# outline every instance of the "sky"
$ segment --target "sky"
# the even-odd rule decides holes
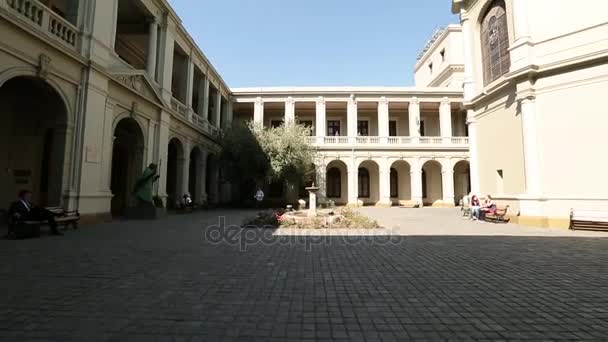
[[[458,17],[451,14],[451,0],[212,0],[168,0],[182,19],[183,24],[213,65],[230,87],[307,86],[413,86],[416,57],[436,27],[458,22]]]

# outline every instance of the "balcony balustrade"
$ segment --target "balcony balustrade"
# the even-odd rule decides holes
[[[468,148],[469,142],[469,137],[455,137],[445,140],[441,137],[421,137],[399,136],[384,137],[374,136],[360,136],[356,137],[338,136],[328,136],[324,137],[307,137],[308,143],[317,147],[326,147],[328,148],[335,147],[356,146],[386,148],[401,147],[399,146],[410,147],[415,146],[419,147],[442,146],[452,148]]]
[[[34,27],[38,30],[60,42],[66,46],[74,49],[78,49],[80,34],[78,28],[65,19],[55,13],[50,9],[40,2],[35,0],[1,0],[0,7],[5,7],[9,13],[23,20],[29,25]]]

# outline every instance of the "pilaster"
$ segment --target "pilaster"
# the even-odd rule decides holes
[[[285,102],[285,118],[284,118],[286,125],[293,125],[295,122],[295,102],[293,98],[292,97],[288,97]]]
[[[264,118],[264,103],[262,98],[258,97],[255,101],[254,106],[254,116],[253,120],[256,125],[263,126]]]
[[[447,97],[444,97],[440,104],[440,128],[442,139],[444,144],[451,144],[452,130],[451,103]]]
[[[354,143],[358,134],[357,129],[357,123],[358,117],[357,119],[358,114],[357,101],[354,95],[351,93],[347,106],[347,134],[352,143]]]
[[[412,143],[415,144],[419,143],[420,131],[420,104],[418,98],[414,97],[409,103],[409,134],[412,139]]]
[[[326,134],[326,102],[323,97],[319,97],[316,102],[316,111],[315,126],[317,141],[319,144],[323,144],[323,139]]]
[[[388,142],[389,130],[389,102],[386,97],[382,97],[378,103],[378,134],[382,143],[386,144]]]

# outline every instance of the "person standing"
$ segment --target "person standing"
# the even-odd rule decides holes
[[[18,221],[47,221],[53,235],[64,235],[58,231],[56,222],[53,213],[46,209],[41,207],[35,206],[32,203],[32,192],[27,190],[21,190],[19,193],[17,202],[13,202],[8,213]]]
[[[256,201],[256,208],[260,209],[262,207],[262,203],[264,198],[264,193],[261,188],[258,188],[258,189],[255,194],[254,197]]]

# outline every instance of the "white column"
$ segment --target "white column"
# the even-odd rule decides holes
[[[316,102],[316,113],[315,126],[317,141],[320,145],[324,142],[324,138],[326,135],[326,102],[323,97],[319,97]]]
[[[533,96],[528,96],[520,100],[522,124],[525,169],[526,183],[526,191],[528,195],[538,195],[542,194],[542,183],[540,165],[540,157],[537,134],[537,123],[535,97]]]
[[[530,38],[529,24],[528,11],[528,4],[529,0],[512,0],[513,15],[514,23],[514,28],[515,44],[522,40],[529,40]]]
[[[232,125],[234,110],[232,99],[229,98],[227,101],[226,110],[226,117],[224,121],[224,129],[227,129],[231,127]]]
[[[190,159],[191,146],[190,142],[186,142],[184,148],[184,154],[182,157],[181,163],[178,161],[182,166],[181,170],[181,192],[179,196],[178,200],[181,200],[181,198],[184,194],[189,193],[189,181]]]
[[[264,122],[264,103],[262,98],[258,97],[255,101],[254,106],[254,116],[253,120],[256,125],[263,126]]]
[[[412,143],[416,144],[419,143],[420,131],[420,107],[419,100],[414,96],[409,103],[409,134],[412,139]]]
[[[358,206],[358,168],[351,165],[348,171],[348,205]]]
[[[532,42],[529,26],[529,13],[528,4],[529,0],[512,0],[514,25],[513,29],[515,41],[509,49],[511,58],[511,70],[513,71],[522,69],[534,64],[534,58]]]
[[[380,138],[381,143],[388,143],[389,129],[389,102],[386,97],[382,97],[378,104],[378,134]]]
[[[347,106],[347,134],[352,143],[354,143],[358,134],[357,129],[357,103],[356,99],[354,95],[350,95]]]
[[[455,205],[454,200],[454,174],[452,162],[450,158],[447,158],[442,168],[442,180],[443,200],[444,204],[451,206]]]
[[[478,155],[477,123],[474,115],[474,111],[468,109],[467,114],[467,121],[469,137],[469,144],[470,166],[471,188],[472,194],[480,194],[479,162]]]
[[[464,87],[464,99],[469,100],[474,97],[475,89],[474,65],[473,48],[473,32],[472,25],[471,21],[466,13],[461,13],[461,20],[463,35],[464,61],[465,74]]]
[[[422,195],[423,197],[422,182],[422,170],[420,160],[417,159],[412,162],[410,170],[411,186],[411,193],[412,201],[418,203],[422,208],[423,204],[423,200]]]
[[[149,29],[147,63],[147,72],[151,79],[151,80],[156,81],[157,52],[158,30],[158,26],[156,18],[152,17],[149,21]]]
[[[161,118],[158,130],[158,146],[159,170],[159,174],[160,176],[158,184],[158,194],[166,203],[167,192],[166,194],[167,176],[167,171],[168,149],[170,128],[171,118],[171,114],[163,110],[161,113]]]
[[[194,65],[191,55],[187,62],[186,96],[186,102],[185,104],[187,108],[188,112],[188,117],[190,120],[192,113],[193,92],[194,72]]]
[[[440,103],[440,128],[442,139],[444,144],[450,144],[452,135],[452,128],[451,105],[449,99],[445,96]]]
[[[218,89],[216,94],[216,98],[214,99],[216,103],[215,108],[215,121],[214,123],[215,127],[220,128],[221,120],[221,116],[222,110],[221,112],[222,103],[221,98],[222,100],[222,95],[219,89]]]
[[[285,102],[285,115],[284,120],[286,125],[291,125],[295,123],[295,101],[292,97],[288,97]]]
[[[162,25],[161,36],[161,51],[158,70],[159,72],[159,81],[162,87],[163,99],[168,103],[170,103],[172,96],[171,86],[172,80],[174,58],[174,42],[175,38],[174,27],[166,23]]]
[[[201,113],[200,113],[205,120],[209,121],[209,100],[210,83],[209,79],[207,75],[205,75],[203,85],[202,84],[203,90],[202,103],[203,109]]]
[[[379,165],[379,174],[380,196],[380,200],[379,205],[385,206],[389,206],[392,204],[390,196],[390,166],[387,158],[386,157],[382,159]]]
[[[202,152],[202,164],[200,172],[200,180],[201,178],[199,192],[201,196],[201,199],[203,202],[207,202],[208,198],[206,186],[208,174],[207,176],[207,170],[208,152],[204,150]]]

